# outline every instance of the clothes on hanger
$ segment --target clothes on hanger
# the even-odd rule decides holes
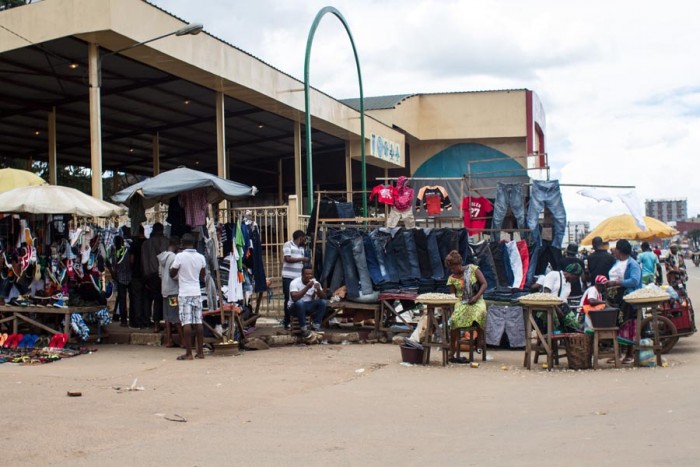
[[[192,227],[205,225],[206,221],[206,216],[208,204],[206,188],[198,189],[187,191],[180,194],[180,202],[185,214],[185,223]]]
[[[381,184],[374,187],[370,194],[369,199],[371,201],[376,197],[379,203],[389,205],[394,205],[393,188],[391,185],[385,185]]]
[[[453,206],[446,189],[442,186],[438,185],[433,185],[431,186],[423,186],[418,192],[416,199],[416,212],[421,212],[421,209],[425,210],[429,215],[436,215],[442,213],[443,211],[451,211]]]
[[[539,230],[539,216],[543,211],[546,206],[549,209],[554,219],[552,245],[559,247],[562,243],[564,236],[566,225],[566,212],[561,194],[558,180],[543,181],[541,180],[533,180],[531,185],[530,200],[527,213],[527,224],[528,228],[531,232],[533,242],[537,245],[541,244],[542,239]]]
[[[463,218],[464,227],[468,230],[469,235],[475,235],[483,231],[486,225],[487,219],[487,214],[493,211],[493,206],[489,200],[482,196],[476,197],[468,196],[462,199],[461,209],[464,213]]]
[[[510,208],[516,220],[518,228],[522,229],[526,226],[525,219],[524,200],[523,195],[522,184],[518,183],[508,183],[498,182],[494,209],[493,212],[493,229],[500,229],[507,212],[508,208]]]

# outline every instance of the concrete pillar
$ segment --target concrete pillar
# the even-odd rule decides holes
[[[288,199],[287,231],[287,238],[291,239],[294,231],[299,230],[299,214],[300,216],[299,208],[300,208],[298,200],[297,195],[290,195]]]
[[[160,174],[160,151],[159,138],[159,134],[157,131],[153,136],[152,140],[153,162],[153,176],[156,176]]]
[[[347,197],[347,202],[352,202],[353,198],[352,193],[353,189],[352,172],[352,160],[350,156],[350,143],[346,141],[345,146],[345,174]]]
[[[52,186],[57,184],[57,152],[56,129],[56,109],[54,106],[48,116],[48,166],[49,182]]]
[[[101,119],[100,70],[98,70],[99,62],[99,49],[98,45],[94,43],[90,43],[88,47],[89,101],[89,111],[91,151],[91,182],[92,196],[103,199],[102,180],[102,153],[101,130]]]
[[[225,123],[225,95],[221,92],[217,92],[215,105],[216,111],[216,132],[217,154],[217,175],[222,178],[227,178],[227,169]]]
[[[293,133],[294,131],[294,171],[295,191],[297,203],[301,203],[303,199],[302,170],[301,132],[301,126],[300,122],[294,122]],[[303,212],[298,211],[299,216]]]

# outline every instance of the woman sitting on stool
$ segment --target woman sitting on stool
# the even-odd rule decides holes
[[[460,300],[455,305],[451,320],[451,333],[450,348],[451,354],[450,363],[468,363],[467,359],[462,356],[459,360],[455,357],[459,338],[459,330],[465,328],[476,326],[479,339],[486,339],[484,334],[487,312],[487,307],[482,295],[487,289],[487,281],[476,264],[475,258],[470,257],[466,266],[462,266],[462,256],[454,249],[445,259],[445,264],[451,274],[447,282],[451,290]]]

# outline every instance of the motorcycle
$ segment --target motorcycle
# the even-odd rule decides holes
[[[700,266],[700,253],[694,253],[692,259],[695,266],[698,267]]]

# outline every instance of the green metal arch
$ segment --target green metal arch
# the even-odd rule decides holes
[[[361,151],[362,179],[363,203],[363,216],[367,217],[367,197],[365,141],[365,130],[363,88],[360,64],[356,47],[348,24],[340,11],[333,7],[328,6],[321,9],[316,16],[313,22],[308,36],[306,48],[304,72],[305,112],[305,122],[307,178],[308,204],[309,214],[313,209],[313,179],[312,156],[311,133],[311,118],[309,110],[310,91],[309,80],[310,57],[314,36],[317,28],[321,20],[326,14],[330,13],[337,17],[343,25],[351,42],[357,69],[359,85],[360,99]]]

